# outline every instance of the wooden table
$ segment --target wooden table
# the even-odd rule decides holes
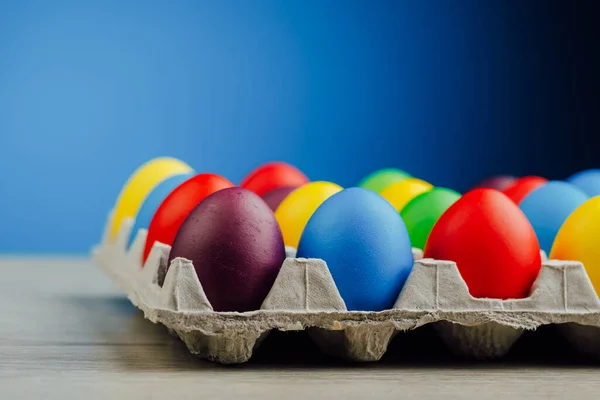
[[[58,398],[67,399],[159,398],[172,400],[184,395],[198,399],[306,399],[310,396],[335,399],[390,398],[450,399],[455,398],[481,399],[501,397],[556,398],[596,398],[600,390],[600,364],[577,356],[551,329],[526,335],[504,362],[477,363],[457,360],[426,327],[396,338],[382,361],[375,364],[352,364],[322,356],[304,333],[275,333],[268,338],[249,364],[225,367],[200,360],[189,354],[183,344],[169,335],[164,328],[147,321],[101,271],[86,259],[0,258],[0,399]]]

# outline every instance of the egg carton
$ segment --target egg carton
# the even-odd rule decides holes
[[[528,298],[507,300],[472,298],[454,262],[422,258],[422,252],[414,248],[415,265],[392,310],[377,312],[348,311],[325,262],[318,259],[295,258],[294,249],[286,248],[287,256],[270,292],[259,310],[250,312],[214,312],[198,279],[191,261],[181,258],[175,258],[166,270],[170,246],[156,242],[143,268],[141,262],[147,231],[141,228],[128,248],[128,241],[134,220],[125,219],[115,240],[109,240],[110,217],[103,239],[92,251],[95,263],[124,290],[131,302],[144,312],[145,317],[154,323],[162,324],[183,341],[191,353],[203,358],[225,364],[244,363],[250,359],[255,349],[271,330],[290,331],[307,330],[312,339],[324,353],[357,361],[377,361],[383,356],[392,338],[399,333],[432,324],[440,337],[456,354],[477,359],[491,359],[503,357],[524,332],[548,324],[556,324],[572,344],[581,351],[600,356],[600,303],[581,262],[545,260]]]

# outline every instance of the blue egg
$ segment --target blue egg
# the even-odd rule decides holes
[[[331,196],[318,207],[305,226],[298,246],[297,258],[319,258],[326,262],[342,298],[350,311],[379,311],[392,308],[413,267],[412,247],[406,227],[400,215],[389,202],[375,192],[361,188],[348,188]]]
[[[526,216],[533,227],[539,242],[540,248],[549,254],[551,248],[555,238],[560,228],[569,215],[589,198],[587,194],[572,184],[560,181],[551,181],[534,190],[523,199],[519,206]]]
[[[582,171],[571,176],[566,181],[576,186],[586,193],[589,197],[600,195],[600,169],[589,169],[591,170]]]
[[[172,176],[164,180],[155,187],[147,196],[140,208],[136,217],[135,222],[130,235],[128,246],[130,246],[141,228],[148,229],[152,219],[156,211],[165,198],[177,187],[182,183],[194,175],[190,173],[185,173]]]

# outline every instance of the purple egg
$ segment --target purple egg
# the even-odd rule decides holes
[[[265,201],[272,211],[275,211],[281,202],[293,191],[298,187],[293,186],[291,187],[282,187],[274,189],[268,192],[262,196],[263,200]]]
[[[470,189],[482,188],[486,188],[495,189],[501,191],[513,183],[517,177],[501,175],[503,176],[496,176],[485,179],[481,181],[477,184]]]
[[[272,211],[258,195],[246,189],[236,187],[220,190],[205,198],[188,216],[181,226],[174,240],[169,257],[169,264],[175,257],[182,257],[192,261],[196,272],[208,299],[215,311],[234,311],[243,312],[259,309],[275,280],[285,258],[285,249],[282,235],[278,224]]]

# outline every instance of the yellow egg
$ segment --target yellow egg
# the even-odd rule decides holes
[[[130,217],[135,217],[144,200],[154,187],[164,180],[174,175],[193,172],[192,168],[185,163],[177,159],[168,157],[161,157],[150,160],[137,169],[128,180],[119,195],[113,211],[113,218],[110,233],[110,238],[114,238],[117,234],[123,219]]]
[[[305,226],[308,221],[317,208],[328,198],[339,191],[344,189],[340,186],[330,182],[320,181],[316,181],[304,185],[291,192],[280,204],[275,211],[275,215],[281,229],[285,245],[297,248],[301,236]]]
[[[408,178],[392,184],[388,186],[379,194],[387,200],[393,205],[395,209],[399,212],[403,209],[405,205],[409,203],[412,199],[421,194],[429,191],[434,188],[430,183],[416,178]]]
[[[600,234],[600,196],[596,196],[588,200],[577,208],[564,222],[554,240],[549,257],[550,259],[579,261],[582,262],[593,286],[597,294],[600,293],[600,246],[599,242]]]

